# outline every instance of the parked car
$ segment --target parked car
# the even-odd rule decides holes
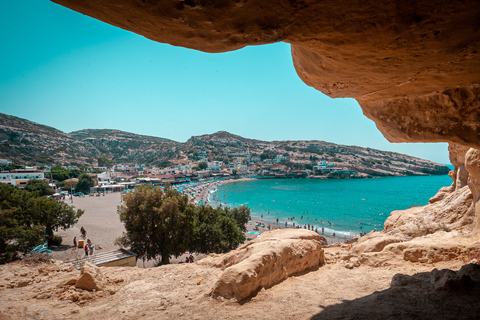
[[[85,195],[81,192],[77,192],[72,195],[75,196],[84,197]]]

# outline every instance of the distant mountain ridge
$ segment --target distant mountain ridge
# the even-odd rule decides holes
[[[97,157],[104,156],[117,162],[161,163],[175,155],[175,149],[181,144],[172,140],[155,137],[139,135],[118,130],[106,129],[89,129],[66,133],[56,129],[24,119],[0,113],[0,156],[8,159],[31,163],[40,163],[47,164],[58,163],[88,165],[95,165]]]
[[[118,163],[140,163],[154,165],[159,165],[171,162],[200,159],[211,161],[229,159],[247,154],[264,158],[271,162],[274,157],[288,157],[288,165],[292,168],[310,167],[317,161],[326,161],[338,167],[345,166],[353,170],[375,176],[426,174],[446,174],[450,170],[446,166],[429,161],[397,153],[354,146],[337,145],[333,143],[315,140],[309,141],[264,141],[246,138],[224,131],[198,136],[193,136],[184,143],[177,142],[169,139],[142,135],[111,129],[88,129],[65,133],[59,130],[24,119],[0,113],[0,157],[25,163],[38,164],[57,164],[96,165],[96,159],[102,155]]]

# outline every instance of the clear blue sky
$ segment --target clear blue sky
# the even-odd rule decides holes
[[[68,132],[83,129],[117,129],[139,134],[168,138],[183,142],[193,135],[207,134],[223,130],[249,138],[265,140],[318,140],[399,152],[442,163],[449,163],[446,143],[428,144],[393,144],[388,142],[376,128],[374,123],[363,115],[357,102],[352,99],[332,99],[304,84],[295,73],[288,44],[283,43],[247,48],[233,52],[218,54],[210,54],[153,42],[141,36],[119,29],[45,0],[3,1],[0,7],[0,112],[23,118]]]

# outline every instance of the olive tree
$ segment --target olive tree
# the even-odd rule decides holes
[[[148,186],[141,186],[134,192],[124,196],[122,205],[117,208],[121,221],[125,223],[126,232],[115,243],[127,247],[132,251],[136,253],[139,259],[148,260],[152,259],[162,264],[168,264],[172,256],[178,257],[186,251],[202,253],[215,252],[225,252],[236,247],[246,239],[236,221],[233,214],[227,209],[219,208],[215,209],[209,206],[202,206],[196,207],[192,204],[188,204],[188,198],[169,186],[163,188]]]

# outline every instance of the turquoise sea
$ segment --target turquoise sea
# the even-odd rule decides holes
[[[441,176],[424,176],[390,177],[367,179],[322,180],[318,179],[274,179],[256,180],[220,185],[217,190],[209,195],[209,203],[213,205],[221,203],[230,207],[245,205],[250,207],[253,219],[260,220],[262,213],[264,222],[274,222],[278,218],[281,225],[288,221],[288,226],[292,226],[293,221],[297,225],[312,224],[319,229],[324,226],[326,235],[336,232],[337,236],[345,236],[350,237],[363,231],[368,232],[374,229],[381,230],[386,219],[392,211],[406,209],[413,206],[426,205],[431,197],[435,195],[441,187],[451,185],[451,178],[446,175]],[[295,217],[292,221],[287,219]]]

